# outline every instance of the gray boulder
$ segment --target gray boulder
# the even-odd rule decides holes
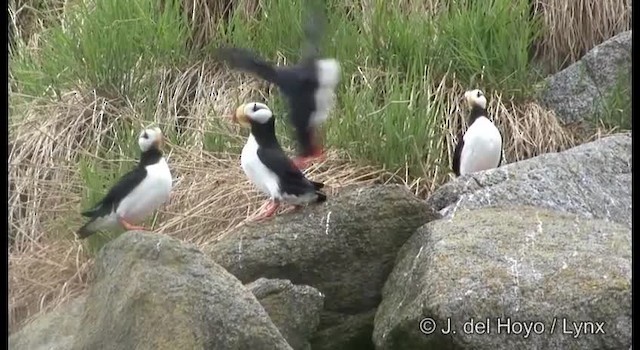
[[[499,168],[459,177],[440,187],[428,198],[427,203],[446,217],[452,217],[459,209],[473,209],[491,206],[499,206],[526,205],[579,214],[587,218],[601,218],[624,224],[631,228],[632,215],[631,174],[631,134],[617,134],[575,147],[560,153],[548,153],[526,160],[506,165]]]
[[[619,34],[607,40],[586,53],[581,60],[574,63],[565,69],[545,79],[545,88],[541,91],[540,102],[549,109],[554,110],[559,120],[564,123],[573,123],[582,121],[589,116],[593,116],[601,112],[614,89],[620,84],[624,84],[624,88],[628,89],[630,98],[630,80],[620,79],[625,75],[630,78],[631,72],[631,50],[632,34],[630,30]]]
[[[380,302],[382,286],[393,266],[398,248],[423,224],[438,218],[438,214],[428,209],[426,205],[403,186],[392,185],[366,187],[343,191],[324,204],[295,213],[277,216],[267,223],[243,226],[206,249],[210,257],[246,284],[262,277],[276,279],[286,279],[295,284],[313,286],[325,295],[324,309],[317,335],[312,340],[313,348],[329,342],[336,345],[333,349],[350,349],[355,344],[360,344],[361,349],[371,348],[372,317],[366,322],[362,322],[363,317],[371,315]],[[340,329],[349,329],[349,334],[341,333]],[[324,332],[333,328],[335,332]]]
[[[89,290],[79,331],[75,339],[73,350],[177,349],[291,349],[256,298],[234,277],[195,248],[165,235],[131,231],[123,234],[103,247],[96,258],[95,267],[96,280]]]
[[[345,313],[325,311],[322,316],[322,324],[326,325],[323,329],[317,332],[313,339],[313,350],[353,349],[373,349],[372,336],[376,309],[372,309],[365,312],[354,315],[349,315]]]
[[[85,296],[81,296],[66,303],[49,312],[35,317],[32,321],[10,336],[8,348],[14,350],[67,350],[71,348],[84,311]]]
[[[631,280],[631,230],[624,225],[531,207],[513,207],[507,208],[489,208],[462,211],[451,220],[439,220],[425,225],[406,243],[398,254],[398,261],[384,288],[382,302],[376,314],[374,334],[375,349],[489,349],[493,350],[530,349],[626,349],[630,347],[632,335]],[[431,320],[435,321],[436,330],[426,336],[420,329],[429,334]],[[456,333],[443,334],[450,326]]]
[[[290,281],[281,279],[270,279],[260,278],[246,286],[258,300],[288,343],[295,350],[307,350],[311,349],[309,341],[318,327],[320,320],[320,314],[323,308],[324,296],[319,291],[312,287],[303,285],[293,285]]]

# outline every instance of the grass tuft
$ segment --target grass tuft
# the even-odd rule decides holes
[[[496,0],[485,1],[461,0],[451,5],[438,16],[435,21],[438,28],[432,54],[433,64],[440,66],[442,71],[450,66],[457,80],[464,84],[483,86],[487,90],[497,89],[506,94],[525,96],[531,92],[530,83],[534,77],[529,53],[532,43],[540,36],[541,22],[537,17],[530,18],[528,1]]]
[[[536,60],[541,62],[548,73],[553,73],[566,67],[578,60],[589,50],[609,38],[617,34],[631,29],[631,0],[611,0],[607,1],[593,0],[532,0],[532,9],[535,16],[539,16],[543,24],[543,33],[536,39],[534,48]]]
[[[80,2],[66,11],[63,25],[51,28],[42,34],[41,46],[37,54],[31,54],[25,49],[18,51],[11,62],[12,77],[24,94],[38,97],[51,96],[52,89],[58,97],[61,90],[80,88],[79,81],[106,97],[124,97],[139,98],[152,89],[154,67],[179,65],[187,56],[185,43],[188,35],[186,20],[181,16],[177,0],[165,1],[163,11],[158,11],[156,0],[106,0],[93,3]]]
[[[601,121],[606,128],[614,128],[624,130],[632,130],[631,111],[631,74],[626,70],[621,70],[618,75],[616,84],[614,86],[607,94],[604,99],[604,103],[601,111],[592,119]]]

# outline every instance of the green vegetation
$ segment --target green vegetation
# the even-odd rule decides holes
[[[323,50],[326,56],[337,57],[342,63],[343,79],[338,92],[336,111],[325,127],[327,147],[341,149],[361,163],[377,165],[392,171],[406,168],[413,177],[427,175],[434,180],[446,176],[449,162],[444,135],[452,94],[460,94],[463,88],[481,87],[487,91],[497,90],[515,98],[525,98],[534,75],[529,58],[529,47],[539,32],[539,22],[529,18],[529,0],[494,0],[481,4],[473,0],[458,1],[428,14],[404,8],[399,1],[375,0],[367,14],[357,13],[353,4],[331,0],[327,6],[328,21]],[[262,13],[233,12],[228,23],[218,20],[216,33],[208,42],[191,45],[190,39],[194,30],[209,23],[190,22],[176,0],[161,1],[162,11],[157,0],[105,0],[94,2],[76,1],[66,7],[61,24],[52,24],[40,34],[37,50],[18,44],[10,64],[13,89],[29,102],[59,99],[65,91],[95,89],[97,94],[125,105],[133,105],[145,125],[152,121],[160,89],[158,82],[162,70],[185,69],[201,62],[208,62],[210,52],[221,43],[251,48],[271,61],[282,55],[290,61],[297,61],[303,38],[301,24],[306,15],[304,2],[276,0],[263,3]],[[135,137],[140,125],[122,118],[116,128],[121,130],[103,148],[131,144],[132,149],[101,152],[102,159],[136,158]],[[97,178],[98,171],[80,171],[90,194],[85,194],[84,206],[94,202],[106,184],[111,184],[126,168],[112,167],[107,176]],[[212,151],[238,151],[242,145],[234,145],[227,136],[210,132],[205,136],[205,146]],[[294,147],[286,118],[278,118],[279,137],[285,146]],[[286,112],[286,104],[274,89],[268,101],[279,117]],[[223,106],[229,110],[218,110],[216,114],[229,113],[235,106]],[[172,127],[165,130],[176,143]],[[205,47],[197,51],[191,47]]]
[[[631,97],[631,76],[630,72],[626,70],[622,70],[618,75],[617,82],[614,87],[605,100],[601,111],[598,115],[594,116],[597,120],[601,120],[604,125],[608,127],[617,127],[623,130],[632,130]]]

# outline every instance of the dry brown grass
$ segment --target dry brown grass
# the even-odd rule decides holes
[[[547,110],[535,102],[517,103],[509,99],[505,99],[498,93],[485,91],[488,101],[488,114],[503,135],[504,155],[503,165],[531,158],[546,153],[563,151],[593,138],[594,131],[588,134],[564,127],[559,123],[553,111]],[[458,133],[462,130],[466,130],[468,126],[467,120],[468,110],[462,99],[465,90],[456,84],[448,93],[449,113],[451,117],[446,119],[444,137],[447,144],[447,159],[452,159],[455,145],[458,140]],[[601,135],[608,132],[599,129],[595,131]]]
[[[532,0],[534,12],[541,16],[544,27],[544,32],[539,39],[536,46],[536,55],[551,72],[555,72],[580,59],[587,51],[609,38],[624,31],[631,29],[631,0]]]
[[[90,278],[91,257],[83,243],[75,240],[73,232],[82,222],[79,215],[83,183],[76,165],[78,155],[96,155],[99,147],[116,147],[110,134],[116,124],[121,123],[143,126],[148,122],[137,115],[135,106],[117,101],[110,101],[92,94],[75,92],[65,95],[61,102],[27,109],[21,119],[11,125],[13,149],[9,159],[10,169],[9,176],[13,185],[9,200],[11,226],[15,241],[9,252],[10,298],[10,330],[15,330],[37,312],[50,309],[83,292]],[[154,221],[156,231],[202,246],[210,244],[243,223],[244,219],[257,211],[264,200],[242,175],[237,154],[222,154],[206,151],[203,140],[207,133],[234,134],[233,142],[240,146],[244,138],[242,132],[220,119],[240,101],[257,98],[263,92],[254,84],[235,85],[238,77],[217,75],[200,65],[184,72],[166,72],[153,120],[167,130],[175,126],[176,112],[186,99],[190,100],[186,138],[181,141],[182,146],[169,143],[167,156],[176,178],[175,192],[170,203],[159,211]],[[559,126],[552,115],[535,104],[517,106],[496,96],[490,96],[490,108],[505,136],[507,162],[528,158],[541,153],[566,149],[579,141]],[[390,174],[374,167],[356,167],[346,154],[336,150],[330,152],[326,162],[312,166],[308,171],[309,177],[326,183],[329,193],[335,193],[340,187],[392,181],[404,183],[417,194],[425,196],[431,183],[422,178],[411,178],[405,174]],[[455,131],[464,126],[466,113],[459,105],[462,90],[452,90],[448,95],[454,116],[445,127],[450,131],[444,136],[452,151]],[[124,157],[117,160],[95,159],[96,162],[121,161],[133,163],[134,159]]]
[[[64,95],[60,102],[20,108],[23,112],[11,125],[13,149],[9,158],[9,176],[12,186],[9,197],[11,230],[15,241],[9,251],[10,297],[10,329],[14,330],[39,311],[50,309],[83,292],[90,278],[91,257],[83,243],[75,240],[73,232],[82,223],[80,212],[84,185],[77,166],[78,156],[93,156],[96,163],[113,162],[127,162],[132,166],[135,160],[124,156],[119,159],[103,159],[96,156],[100,148],[111,148],[121,155],[113,134],[123,123],[137,129],[153,121],[169,133],[180,117],[187,121],[181,124],[184,131],[179,144],[169,143],[167,155],[176,179],[174,195],[170,203],[159,211],[154,221],[154,230],[203,246],[210,244],[239,225],[258,210],[264,198],[246,181],[239,166],[239,154],[210,152],[205,149],[205,136],[214,133],[232,135],[230,143],[241,147],[245,133],[221,118],[243,101],[266,98],[258,83],[240,82],[237,74],[219,73],[204,65],[198,65],[182,71],[169,70],[160,74],[160,92],[156,99],[158,103],[151,119],[140,116],[136,105],[128,101],[109,100],[91,93],[71,92]],[[533,103],[517,106],[497,95],[491,95],[489,108],[504,134],[507,163],[524,159],[543,153],[559,151],[580,143],[578,139],[559,125],[552,114]],[[333,149],[326,162],[308,168],[308,175],[314,179],[325,182],[330,195],[341,187],[391,181],[403,183],[417,194],[424,197],[435,187],[447,179],[412,178],[402,171],[392,174],[373,167],[356,166],[346,153]],[[453,115],[443,126],[447,131],[443,136],[449,147],[441,156],[448,165],[457,132],[462,127],[466,128],[466,110],[459,105],[463,90],[458,86],[443,93]],[[438,169],[437,173],[445,174],[449,169]]]
[[[46,311],[81,293],[86,287],[92,262],[86,246],[74,239],[74,231],[81,223],[80,211],[84,184],[77,166],[78,157],[96,155],[100,147],[112,147],[118,152],[113,133],[117,125],[124,123],[141,127],[149,122],[136,113],[136,107],[130,103],[108,100],[91,93],[72,92],[65,95],[59,103],[24,107],[22,115],[11,124],[13,150],[9,157],[9,177],[12,184],[9,198],[11,231],[15,239],[9,251],[10,301],[10,331],[15,330],[38,311]],[[236,107],[239,101],[256,98],[262,93],[252,84],[231,85],[238,79],[214,74],[200,65],[184,72],[166,72],[153,121],[167,131],[175,126],[175,112],[186,99],[191,99],[188,110],[188,123],[183,125],[186,131],[181,146],[169,143],[167,156],[177,180],[172,201],[158,213],[155,230],[203,246],[242,223],[245,218],[257,210],[263,197],[253,189],[241,172],[238,154],[219,154],[205,150],[203,140],[206,133],[235,133],[234,141],[241,145],[244,136],[220,117]],[[330,152],[326,162],[311,167],[307,172],[313,179],[325,182],[330,194],[342,186],[380,182],[392,176],[372,167],[356,167],[337,152]],[[95,162],[129,162],[132,167],[135,160],[123,156],[118,160],[95,158]]]
[[[29,42],[33,36],[42,31],[43,28],[49,27],[60,22],[61,14],[64,12],[65,0],[9,0],[8,7],[10,40],[21,40],[25,42]]]
[[[181,2],[184,13],[187,17],[191,26],[192,30],[190,41],[190,46],[195,49],[200,49],[211,42],[212,38],[214,38],[220,21],[227,21],[233,12],[247,17],[254,16],[259,8],[259,2],[255,0],[184,0]]]

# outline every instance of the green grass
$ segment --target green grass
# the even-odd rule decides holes
[[[343,80],[338,92],[338,105],[334,115],[326,127],[328,146],[344,148],[356,158],[393,169],[409,164],[411,174],[420,175],[424,165],[420,163],[428,150],[436,154],[441,151],[441,121],[447,117],[441,103],[434,99],[432,91],[445,75],[455,76],[456,81],[469,88],[480,87],[488,91],[497,89],[506,94],[524,98],[531,92],[530,85],[535,73],[529,61],[529,46],[539,33],[539,22],[529,19],[529,1],[494,0],[486,2],[462,1],[436,16],[402,12],[398,6],[389,1],[377,0],[372,11],[370,25],[364,27],[359,16],[355,21],[344,11],[338,11],[339,1],[329,1],[329,23],[323,49],[327,56],[339,57],[343,68]],[[274,0],[266,4],[265,15],[246,18],[240,15],[233,16],[231,25],[221,32],[221,41],[234,45],[252,48],[266,58],[275,59],[277,53],[284,54],[289,60],[296,61],[302,37],[300,18],[302,12],[299,2],[292,6],[290,1]],[[368,84],[356,76],[356,82],[350,81],[360,66],[373,73]],[[277,94],[275,102],[270,102],[275,111],[286,111]],[[285,144],[292,146],[288,131],[281,138]],[[438,159],[438,166],[449,165]],[[427,169],[437,164],[426,164]]]
[[[10,70],[20,92],[36,97],[46,96],[51,89],[57,91],[82,87],[94,89],[109,97],[121,97],[140,98],[154,89],[153,71],[158,67],[179,65],[187,59],[186,42],[188,33],[186,22],[179,13],[177,1],[167,1],[164,12],[157,11],[157,2],[153,0],[109,0],[96,2],[90,5],[80,2],[67,11],[65,18],[66,26],[54,26],[42,33],[41,46],[37,54],[19,49],[10,63]]]
[[[542,27],[539,18],[529,19],[529,1],[515,1],[493,0],[484,1],[462,0],[452,5],[437,19],[438,35],[431,57],[450,58],[448,63],[446,59],[433,61],[441,71],[449,62],[457,78],[464,83],[481,85],[486,89],[496,89],[508,94],[525,95],[531,93],[529,86],[534,72],[531,65],[529,50],[531,45],[541,32]]]
[[[449,167],[449,160],[444,156],[443,123],[448,116],[444,99],[453,81],[467,88],[482,88],[487,92],[498,90],[506,96],[526,97],[536,76],[529,60],[529,46],[539,33],[539,23],[529,19],[529,0],[457,0],[441,13],[404,12],[396,1],[375,0],[368,14],[348,12],[358,7],[342,1],[327,0],[328,23],[322,49],[326,56],[338,58],[342,65],[342,79],[333,116],[325,127],[327,147],[345,149],[354,159],[394,170],[407,166],[411,175],[420,176],[436,168]],[[53,25],[41,33],[37,51],[18,45],[10,61],[11,88],[23,96],[56,100],[63,91],[95,89],[99,95],[130,101],[145,119],[150,119],[155,111],[159,69],[187,67],[206,59],[211,49],[223,43],[250,48],[272,61],[282,54],[290,61],[297,61],[302,40],[303,2],[276,0],[262,2],[264,13],[246,16],[236,12],[228,25],[221,25],[205,52],[192,52],[187,44],[190,28],[176,1],[165,1],[164,11],[159,11],[156,0],[100,0],[87,5],[80,1],[67,8],[63,25]],[[103,174],[95,169],[100,165],[83,162],[78,165],[88,189],[83,207],[91,205],[104,194],[104,189],[127,169],[110,165]],[[127,149],[105,149],[100,156],[106,159],[138,156],[136,139],[139,126],[121,122],[110,143]],[[286,105],[277,91],[268,102],[278,117],[278,137],[286,146],[293,147],[286,115]],[[208,133],[204,142],[208,150],[238,152],[242,145],[234,144],[227,135]]]
[[[618,79],[616,84],[606,97],[601,112],[596,115],[596,118],[601,120],[606,127],[617,127],[623,130],[632,130],[631,111],[631,83],[629,71],[622,69],[618,75]]]

